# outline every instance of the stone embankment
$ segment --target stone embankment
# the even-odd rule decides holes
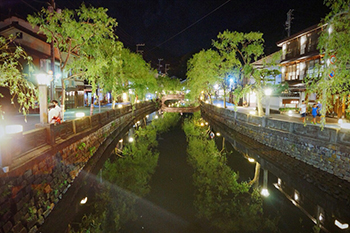
[[[3,165],[7,165],[7,173],[0,172],[0,233],[16,232],[27,233],[37,232],[56,205],[64,196],[67,191],[82,170],[87,173],[92,169],[107,148],[116,137],[121,137],[128,127],[142,117],[157,110],[156,104],[152,101],[109,111],[56,125],[51,125],[26,132],[7,141],[8,145],[1,144]]]
[[[223,123],[229,128],[249,137],[263,144],[273,148],[306,163],[350,182],[350,130],[343,129],[327,128],[321,129],[320,126],[312,125],[304,125],[301,123],[291,122],[280,120],[272,119],[265,117],[260,117],[230,110],[202,103],[201,108],[202,113],[214,120]]]

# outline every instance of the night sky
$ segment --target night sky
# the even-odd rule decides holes
[[[288,9],[294,9],[291,33],[292,34],[318,23],[328,13],[328,8],[322,4],[324,0],[217,0],[86,0],[85,4],[97,7],[106,7],[110,16],[117,19],[119,25],[116,32],[122,42],[133,51],[136,51],[136,44],[144,43],[146,47],[140,47],[144,52],[144,58],[154,65],[158,62],[158,58],[164,58],[163,63],[170,63],[171,67],[176,66],[181,57],[189,57],[194,53],[210,47],[212,40],[216,38],[217,34],[225,30],[246,32],[259,31],[264,34],[265,44],[265,53],[269,54],[277,50],[276,42],[286,37],[287,33],[284,24],[287,18]],[[0,18],[2,19],[12,13],[25,17],[27,13],[31,13],[47,5],[46,1],[36,0],[0,0]],[[55,0],[57,8],[78,8],[82,1],[74,0]]]

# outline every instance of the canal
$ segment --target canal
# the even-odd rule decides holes
[[[125,163],[126,167],[121,166],[115,167],[123,178],[122,184],[115,185],[104,179],[112,169],[106,169],[106,164],[85,182],[85,191],[89,198],[88,205],[77,204],[75,208],[76,215],[70,221],[71,232],[86,232],[86,223],[91,226],[93,222],[98,229],[100,225],[111,225],[117,218],[122,224],[119,228],[119,232],[128,233],[159,233],[164,232],[168,233],[231,232],[215,226],[212,219],[199,218],[197,197],[198,189],[193,183],[194,167],[189,164],[187,151],[188,141],[182,127],[182,122],[186,117],[182,116],[178,124],[167,131],[160,134],[156,137],[158,144],[152,153],[157,153],[158,162],[146,157],[147,161],[137,164],[134,158],[131,163]],[[227,158],[226,165],[238,174],[238,182],[249,182],[256,177],[257,181],[252,186],[259,189],[267,188],[269,196],[261,196],[263,212],[263,218],[272,220],[280,232],[292,233],[299,232],[303,233],[322,232],[350,232],[346,229],[342,230],[334,225],[336,219],[343,224],[350,219],[349,201],[350,193],[350,183],[333,177],[329,179],[322,179],[323,173],[316,169],[289,158],[285,158],[275,150],[254,142],[237,133],[228,130],[225,126],[209,121],[208,129],[216,134],[214,138],[219,151],[224,151]],[[129,215],[124,223],[120,214],[111,214],[114,218],[107,219],[108,211],[104,213],[105,219],[89,219],[89,214],[97,212],[96,208],[108,209],[110,213],[116,211],[114,206],[125,215]],[[109,185],[107,195],[103,200],[109,200],[107,207],[102,205],[97,193]],[[134,130],[130,130],[123,138],[124,142],[134,134]],[[244,229],[234,232],[274,232],[263,230],[251,231]],[[112,163],[121,159],[112,152]],[[144,173],[143,169],[146,165],[152,167],[148,173]],[[133,164],[141,169],[127,169]],[[132,178],[129,173],[140,173]],[[272,159],[263,154],[279,157]],[[321,229],[316,228],[316,223],[320,223]],[[133,187],[134,183],[139,184],[139,188]],[[133,190],[122,189],[123,185]],[[110,229],[102,232],[117,232]],[[92,229],[88,232],[101,232]],[[81,223],[80,219],[84,219],[85,225]],[[56,221],[51,218],[50,224]],[[81,194],[78,200],[85,196]],[[332,195],[335,191],[339,195]],[[215,217],[220,218],[220,213]]]

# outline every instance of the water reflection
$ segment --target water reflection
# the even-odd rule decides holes
[[[350,183],[299,161],[270,148],[258,143],[251,139],[232,131],[228,130],[226,126],[215,122],[210,122],[211,126],[216,130],[221,132],[226,139],[232,144],[233,148],[243,154],[247,159],[252,158],[259,163],[262,169],[268,173],[268,188],[270,192],[274,192],[274,198],[282,195],[284,199],[272,199],[264,202],[270,202],[270,208],[282,210],[280,206],[284,205],[285,200],[292,204],[288,208],[289,213],[299,211],[299,219],[307,217],[313,226],[309,227],[304,227],[308,224],[304,219],[301,223],[287,224],[292,219],[287,213],[282,221],[287,232],[296,232],[295,228],[299,227],[298,232],[350,232],[346,224],[350,223]],[[284,203],[276,203],[281,201]]]
[[[275,221],[263,216],[262,201],[261,197],[257,189],[252,188],[248,182],[238,182],[238,174],[227,165],[227,160],[224,145],[225,140],[222,140],[223,147],[220,152],[216,146],[215,141],[209,139],[208,131],[202,128],[204,124],[202,124],[201,119],[193,119],[193,121],[186,121],[184,125],[184,130],[187,136],[188,146],[188,161],[193,166],[195,171],[193,177],[194,185],[197,189],[195,200],[195,204],[199,218],[205,219],[210,221],[212,225],[216,226],[224,232],[277,232]],[[222,135],[217,131],[216,136]]]
[[[104,165],[99,174],[101,183],[97,185],[92,185],[90,192],[95,194],[89,199],[84,217],[80,223],[74,225],[70,232],[118,232],[126,222],[136,219],[135,204],[138,200],[147,194],[150,190],[149,182],[154,172],[157,165],[159,154],[155,148],[158,144],[156,135],[165,131],[176,124],[179,119],[178,114],[167,114],[161,119],[156,120],[144,127],[140,127],[142,122],[138,121],[124,138],[118,141],[115,151],[118,156],[112,156]]]

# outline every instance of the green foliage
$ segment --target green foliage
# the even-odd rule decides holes
[[[211,49],[207,50],[203,50],[193,56],[188,62],[188,68],[187,75],[188,79],[187,83],[187,87],[190,91],[188,98],[192,100],[197,100],[203,91],[210,96],[213,94],[213,86],[217,82],[218,76],[217,69],[218,71],[218,66],[221,62],[219,54],[215,51]]]
[[[87,145],[83,142],[81,142],[78,147],[78,150],[84,150],[84,149],[86,146]]]
[[[215,144],[214,140],[208,140],[208,133],[205,128],[201,128],[199,124],[201,120],[197,118],[191,120],[186,120],[183,127],[189,143],[187,148],[189,162],[194,168],[195,172],[193,176],[194,184],[197,189],[195,196],[195,206],[199,217],[208,220],[215,226],[226,232],[265,232],[269,229],[269,232],[277,232],[276,226],[271,220],[263,218],[262,201],[261,196],[257,190],[253,190],[248,183],[244,182],[238,183],[238,175],[226,165],[226,155],[219,152]]]
[[[114,40],[115,36],[114,29],[117,25],[116,20],[107,16],[107,9],[102,8],[86,7],[84,3],[77,9],[63,9],[59,12],[54,11],[50,12],[48,9],[44,8],[39,12],[33,15],[29,15],[27,19],[31,23],[33,27],[39,26],[39,33],[43,33],[47,38],[47,43],[53,41],[55,47],[59,52],[60,69],[63,75],[62,80],[62,102],[63,108],[65,101],[65,80],[74,78],[87,79],[92,86],[92,91],[95,91],[102,69],[108,65],[109,57],[108,60],[102,54],[100,48],[110,40]]]
[[[12,35],[8,37],[0,37],[0,87],[4,87],[8,89],[12,97],[11,101],[13,105],[15,99],[19,105],[19,111],[26,115],[31,107],[34,108],[37,97],[37,91],[34,85],[25,78],[30,74],[28,73],[24,73],[24,63],[20,62],[26,61],[28,65],[28,72],[30,72],[32,68],[31,65],[32,58],[26,54],[22,47],[15,44],[16,37]],[[0,104],[0,116],[2,116],[3,112]],[[0,99],[2,96],[0,92]]]
[[[349,45],[350,41],[349,35],[350,31],[350,23],[349,0],[325,0],[325,4],[330,7],[331,11],[319,25],[324,27],[319,38],[318,48],[321,54],[324,54],[323,59],[320,64],[315,67],[312,73],[305,81],[308,93],[315,93],[320,97],[319,99],[322,105],[321,115],[325,116],[328,111],[332,111],[331,108],[335,101],[334,94],[343,101],[343,103],[349,106],[350,82],[350,56],[349,58],[350,49]],[[323,116],[321,119],[322,127],[325,123],[325,119]],[[334,77],[329,77],[332,72]]]
[[[102,170],[102,176],[105,181],[105,185],[96,196],[96,200],[92,202],[94,204],[92,213],[84,217],[80,225],[78,230],[71,229],[71,232],[92,232],[96,233],[103,232],[118,232],[123,224],[128,221],[136,218],[134,207],[135,202],[141,197],[147,194],[150,190],[149,182],[156,168],[159,154],[155,149],[158,145],[157,138],[157,134],[164,132],[177,123],[179,119],[178,114],[171,113],[164,114],[164,118],[158,119],[154,121],[149,125],[143,128],[140,128],[135,131],[135,139],[136,143],[126,144],[123,150],[123,157],[113,160],[108,160],[105,164]]]
[[[156,88],[157,93],[162,93],[166,95],[169,94],[176,94],[176,92],[178,92],[182,90],[182,85],[179,79],[175,78],[171,78],[167,76],[158,76],[157,81],[157,90]]]

